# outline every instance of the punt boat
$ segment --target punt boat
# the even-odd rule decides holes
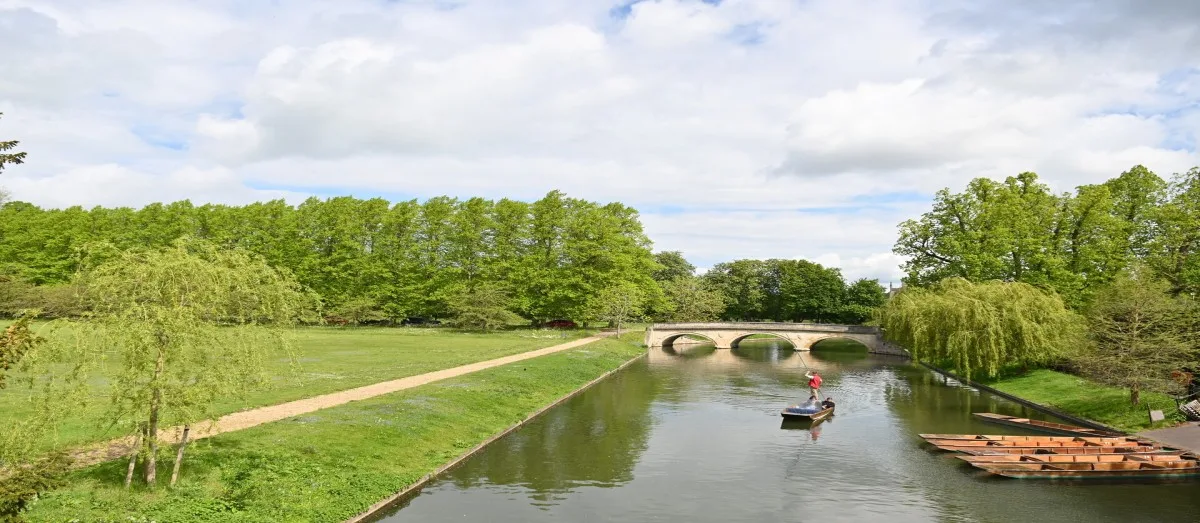
[[[1087,428],[1070,425],[1037,420],[987,412],[978,412],[973,415],[984,421],[1042,432],[1051,434],[1080,436],[1103,437],[1120,437],[1124,434],[1114,432]]]
[[[809,413],[800,411],[799,406],[794,405],[784,409],[780,415],[786,419],[793,420],[818,421],[824,419],[832,414],[835,410],[836,406],[823,409],[816,412]]]
[[[1196,459],[1175,455],[1131,455],[1120,461],[1070,462],[1054,462],[1037,460],[1043,456],[1023,456],[1021,461],[1013,462],[1000,462],[972,463],[973,466],[996,475],[1020,479],[1052,479],[1075,480],[1100,479],[1155,479],[1200,477],[1200,465]]]
[[[1139,454],[1102,454],[1080,455],[1016,455],[1012,454],[998,455],[956,455],[957,458],[971,464],[996,463],[1106,463],[1129,462],[1131,457],[1139,456],[1143,457],[1150,456],[1152,461],[1195,461],[1188,454],[1179,452],[1165,452],[1163,453]]]

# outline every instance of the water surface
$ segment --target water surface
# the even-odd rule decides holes
[[[797,352],[774,341],[746,343],[737,350],[715,350],[709,345],[649,350],[649,356],[492,445],[378,519],[389,522],[481,521],[490,522],[587,522],[592,521],[719,522],[764,521],[829,522],[887,521],[892,522],[1200,522],[1200,482],[1165,484],[1106,484],[1066,485],[998,478],[980,474],[954,457],[924,447],[918,433],[1018,434],[1022,431],[976,421],[971,412],[987,411],[1054,420],[1044,415],[985,392],[973,390],[904,360],[850,353]],[[807,397],[805,370],[818,369],[826,380],[822,392],[837,401],[836,416],[814,425],[782,421],[778,411]]]

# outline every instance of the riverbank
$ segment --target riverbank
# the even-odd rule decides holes
[[[27,514],[30,521],[283,521],[341,521],[361,513],[379,501],[397,493],[482,442],[634,357],[644,354],[645,349],[630,342],[606,339],[570,350],[483,371],[202,440],[190,445],[178,488],[150,490],[140,484],[128,492],[121,488],[125,465],[114,461],[72,473],[67,486],[47,495]],[[169,468],[174,449],[165,448],[160,463]]]
[[[272,378],[272,387],[237,398],[231,398],[216,405],[217,414],[223,415],[263,406],[279,404],[541,349],[587,336],[595,331],[575,330],[542,330],[526,329],[489,333],[467,332],[444,328],[302,327],[293,331],[296,368],[285,357],[269,362],[266,371]],[[90,405],[60,427],[58,445],[74,447],[105,441],[122,435],[104,429],[103,412],[109,406],[107,373],[101,368],[89,382],[92,389]],[[0,424],[28,417],[32,408],[27,399],[26,391],[16,385],[0,391]],[[115,371],[118,365],[110,365],[110,371]]]
[[[1148,410],[1162,410],[1169,421],[1178,422],[1184,421],[1176,409],[1175,403],[1169,396],[1160,393],[1142,392],[1139,406],[1131,406],[1128,389],[1105,386],[1077,376],[1046,369],[1039,369],[1017,376],[982,382],[984,384],[1007,394],[1081,418],[1132,433],[1168,425],[1161,422],[1151,426]]]

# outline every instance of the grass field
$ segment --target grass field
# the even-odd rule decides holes
[[[1182,420],[1173,400],[1164,394],[1144,392],[1140,395],[1141,405],[1134,407],[1130,404],[1128,390],[1120,388],[1103,386],[1080,377],[1045,369],[1028,372],[1019,376],[981,382],[1003,392],[1077,416],[1129,431],[1138,431],[1150,428],[1148,409],[1162,409],[1170,421],[1174,417]]]
[[[402,489],[467,450],[569,392],[646,351],[631,341],[641,337],[640,332],[621,340],[603,340],[574,349],[325,410],[199,441],[190,447],[179,487],[151,490],[140,484],[128,492],[120,488],[125,464],[112,462],[73,473],[68,486],[46,496],[26,515],[30,521],[142,522],[146,521],[249,522],[310,521],[341,521],[366,509],[370,505]],[[172,449],[164,449],[159,471],[169,470]]]
[[[444,329],[414,328],[334,328],[311,327],[296,329],[294,346],[300,366],[293,374],[285,358],[274,361],[269,371],[274,377],[272,387],[241,398],[232,398],[217,405],[221,415],[249,408],[280,403],[500,357],[558,344],[585,336],[594,332],[581,330],[516,330],[483,334]],[[65,423],[59,435],[61,445],[76,445],[122,436],[100,428],[103,411],[108,406],[107,397],[108,383],[102,371],[91,380],[93,399],[82,415]],[[15,385],[0,391],[0,424],[29,415],[28,394]]]

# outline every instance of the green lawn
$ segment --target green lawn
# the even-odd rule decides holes
[[[1169,420],[1183,421],[1177,410],[1174,402],[1168,395],[1144,392],[1140,395],[1141,405],[1134,407],[1129,403],[1129,390],[1101,385],[1073,375],[1044,369],[1029,372],[1023,375],[981,382],[1003,392],[1080,417],[1132,432],[1150,428],[1148,408],[1163,410]]]
[[[244,430],[196,442],[190,449],[179,488],[150,490],[139,484],[130,493],[120,488],[125,464],[112,462],[73,473],[68,486],[43,498],[28,514],[29,521],[202,521],[239,522],[342,521],[407,486],[477,444],[600,375],[643,353],[645,349],[629,341],[603,340],[582,347]],[[159,476],[170,472],[172,449],[163,449]],[[622,339],[638,340],[640,332]]]
[[[272,388],[253,393],[244,398],[231,398],[217,406],[222,414],[259,406],[275,404],[533,350],[580,338],[595,331],[522,329],[492,333],[472,333],[439,328],[341,328],[309,327],[296,330],[295,348],[299,362],[299,370],[289,374],[287,359],[274,360],[270,372],[275,376]],[[100,418],[107,405],[107,381],[102,371],[92,379],[93,397],[85,413],[65,423],[60,434],[61,444],[72,446],[122,436],[109,431],[100,430]],[[0,391],[0,424],[29,414],[27,392],[14,385]]]

